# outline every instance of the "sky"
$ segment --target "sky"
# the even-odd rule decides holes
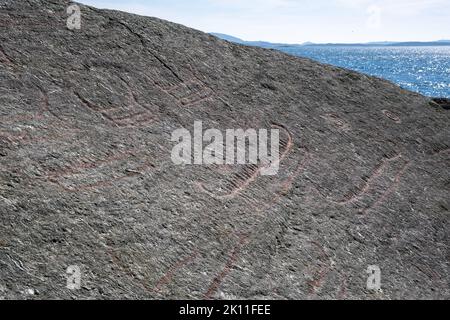
[[[216,32],[235,36],[248,41],[261,40],[282,43],[302,43],[306,42],[325,43],[347,43],[385,41],[430,41],[446,39],[450,41],[450,0],[77,0],[79,2],[101,8],[115,9],[132,13],[159,18],[179,23],[206,32]]]

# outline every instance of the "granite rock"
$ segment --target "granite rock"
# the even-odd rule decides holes
[[[431,104],[429,98],[402,89],[387,81],[275,51],[229,43],[213,36],[163,20],[81,6],[81,30],[67,28],[69,1],[33,0],[0,0],[0,297],[7,299],[143,299],[449,299],[449,238],[450,136],[448,111]],[[175,166],[171,160],[173,130],[193,127],[194,121],[203,121],[204,129],[280,128],[283,154],[278,176],[260,176],[254,166]],[[381,291],[367,290],[368,266],[377,265],[381,271]],[[69,266],[81,268],[81,289],[73,290],[67,287]]]

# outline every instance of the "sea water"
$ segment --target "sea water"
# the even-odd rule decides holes
[[[425,47],[363,47],[341,46],[279,46],[277,49],[293,55],[310,58],[324,63],[346,68],[389,80],[396,83],[403,88],[420,93],[427,96],[436,97],[443,97],[450,98],[450,46]]]

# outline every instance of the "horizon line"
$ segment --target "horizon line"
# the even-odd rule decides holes
[[[450,39],[444,39],[424,41],[418,40],[393,41],[386,40],[363,42],[318,42],[308,41],[300,43],[301,42],[295,43],[291,43],[275,42],[264,40],[246,40],[239,37],[219,32],[206,32],[209,34],[216,36],[220,35],[247,43],[266,43],[278,45],[293,45],[291,46],[300,45],[365,45],[384,44],[388,45],[389,44],[415,43],[449,43],[450,46]]]

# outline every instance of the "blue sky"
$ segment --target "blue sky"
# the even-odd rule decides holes
[[[207,32],[219,32],[239,37],[245,40],[262,40],[286,43],[302,43],[308,41],[320,43],[333,42],[406,41],[424,41],[450,39],[450,0],[121,0],[78,0],[79,2],[101,8],[115,9],[165,19]]]

